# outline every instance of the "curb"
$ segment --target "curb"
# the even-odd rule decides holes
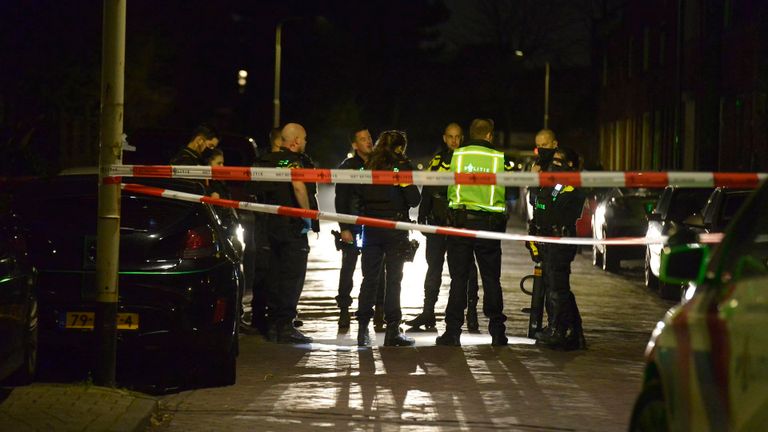
[[[8,397],[0,405],[0,430],[27,431],[47,430],[56,431],[105,431],[128,432],[145,430],[153,414],[157,412],[159,402],[156,398],[140,393],[126,390],[96,386],[89,384],[56,384],[38,383],[27,386],[14,388]]]

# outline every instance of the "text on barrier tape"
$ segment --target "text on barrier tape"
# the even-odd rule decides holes
[[[321,183],[362,184],[407,184],[445,186],[457,184],[468,185],[484,185],[550,187],[560,183],[577,187],[601,187],[662,188],[669,185],[696,188],[724,187],[750,189],[756,188],[768,175],[764,173],[700,172],[544,172],[464,173],[421,171],[382,171],[329,169],[233,167],[113,165],[109,169],[108,176],[196,179],[209,179],[235,181],[265,181],[286,182],[295,181]]]

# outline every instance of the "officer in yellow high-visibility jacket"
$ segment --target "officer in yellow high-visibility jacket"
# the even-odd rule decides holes
[[[447,250],[448,262],[451,281],[448,304],[446,310],[446,331],[435,340],[438,345],[459,346],[467,301],[466,288],[474,255],[483,283],[483,311],[489,320],[488,330],[492,337],[492,345],[498,346],[507,345],[506,331],[502,292],[500,281],[501,267],[501,240],[478,239],[469,237],[449,236]],[[452,185],[448,187],[449,221],[453,227],[502,232],[506,229],[506,212],[505,187],[496,185]],[[474,119],[469,130],[470,140],[454,151],[451,162],[451,171],[458,173],[496,174],[505,170],[504,153],[493,148],[493,121],[489,119]]]
[[[442,283],[442,276],[446,253],[448,236],[437,234],[425,234],[426,240],[426,253],[427,269],[424,281],[424,300],[422,312],[415,318],[404,323],[415,329],[423,326],[426,331],[435,331],[436,319],[434,308],[437,301]],[[433,186],[425,185],[422,189],[422,198],[419,208],[418,219],[419,223],[443,226],[447,224],[448,207],[447,186]],[[440,172],[450,171],[450,166],[453,153],[461,144],[464,138],[461,126],[456,123],[451,123],[446,126],[443,136],[444,145],[440,152],[434,155],[427,169]],[[467,329],[471,332],[479,332],[479,325],[477,316],[478,288],[477,268],[472,264],[469,275],[467,289]]]

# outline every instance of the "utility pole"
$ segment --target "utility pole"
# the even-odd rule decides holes
[[[120,226],[120,180],[104,180],[108,173],[108,167],[121,160],[123,124],[126,4],[127,0],[104,0],[103,8],[102,67],[99,171],[99,183],[97,237],[96,294],[97,305],[94,328],[96,338],[97,354],[93,381],[98,385],[109,387],[115,387],[117,324],[118,281]]]
[[[284,24],[286,20],[281,20],[276,27],[275,36],[275,57],[274,80],[273,111],[273,127],[276,128],[280,127],[280,101],[281,69],[282,34]]]
[[[549,115],[549,98],[550,76],[550,63],[547,61],[545,64],[545,68],[544,103],[544,129],[548,129]]]

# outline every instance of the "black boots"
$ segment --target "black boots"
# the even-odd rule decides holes
[[[478,297],[468,298],[466,316],[466,320],[467,328],[468,332],[473,333],[479,333],[479,327],[477,311]]]
[[[477,312],[476,307],[476,303],[475,305],[469,304],[466,315],[467,330],[471,333],[479,333],[479,325]]]
[[[359,321],[358,333],[357,338],[357,345],[360,347],[371,347],[371,340],[368,329],[368,319]]]
[[[276,331],[275,338],[277,343],[290,344],[299,344],[310,343],[314,340],[312,338],[305,335],[298,330],[292,325],[286,325],[281,327]]]
[[[419,327],[424,326],[424,331],[436,331],[436,319],[433,310],[425,309],[423,312],[413,319],[404,323],[414,329],[418,329]]]
[[[494,346],[507,346],[508,344],[508,339],[505,333],[504,332],[500,332],[497,334],[491,334],[492,338],[492,342],[491,345]]]
[[[461,346],[460,341],[460,334],[453,333],[446,331],[441,335],[436,338],[436,345],[447,346]]]
[[[374,315],[373,319],[374,325],[374,332],[385,332],[384,309],[384,305],[376,305],[374,309]]]
[[[350,310],[346,307],[341,307],[340,310],[338,325],[339,329],[349,329],[350,327],[350,323],[351,319],[349,311]]]
[[[541,331],[536,333],[536,338],[538,343],[553,349],[569,351],[586,349],[586,341],[582,329],[578,328],[566,329],[554,329],[551,327],[547,327]]]
[[[409,337],[402,333],[397,323],[393,323],[391,324],[387,324],[384,343],[384,346],[412,346],[415,344],[415,340]]]

